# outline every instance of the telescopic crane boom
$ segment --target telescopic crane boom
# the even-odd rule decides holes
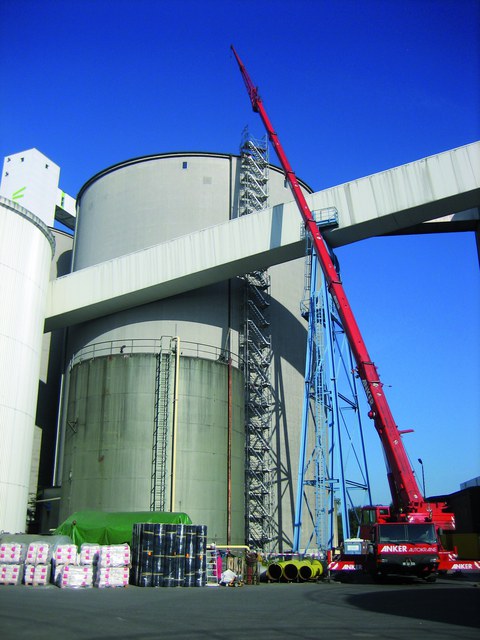
[[[237,62],[249,95],[253,110],[259,114],[266,129],[270,141],[275,150],[302,216],[306,231],[310,236],[330,294],[335,304],[355,360],[357,373],[364,387],[370,408],[369,417],[373,420],[384,450],[388,466],[388,479],[395,513],[404,515],[409,521],[420,520],[434,520],[438,527],[452,528],[451,515],[445,513],[446,504],[442,503],[426,503],[417,483],[402,442],[401,435],[392,415],[377,369],[368,352],[340,279],[327,246],[318,228],[291,166],[265,109],[262,100],[245,67],[232,44],[232,50]]]

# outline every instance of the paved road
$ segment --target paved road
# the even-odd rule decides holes
[[[433,585],[420,582],[391,582],[387,584],[322,582],[317,584],[263,584],[238,588],[209,587],[201,588],[163,588],[158,589],[134,587],[111,589],[60,589],[56,587],[0,587],[0,639],[5,640],[52,640],[59,638],[70,640],[112,640],[203,639],[223,640],[266,639],[346,639],[352,638],[400,640],[478,639],[480,635],[480,585],[472,579],[442,579]]]

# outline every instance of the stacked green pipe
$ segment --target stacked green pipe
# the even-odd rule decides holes
[[[286,560],[272,563],[267,567],[266,574],[268,579],[272,581],[285,581],[290,582],[298,580],[302,581],[306,581],[318,579],[323,574],[323,566],[319,560]]]

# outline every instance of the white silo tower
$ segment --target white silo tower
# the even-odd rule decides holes
[[[35,148],[7,156],[4,160],[0,190],[0,288],[2,303],[0,318],[0,531],[21,532],[26,531],[27,509],[30,491],[35,499],[37,467],[32,460],[32,448],[34,439],[47,288],[50,274],[50,266],[55,250],[55,241],[51,230],[58,207],[64,207],[67,197],[71,205],[74,201],[58,189],[59,167]]]

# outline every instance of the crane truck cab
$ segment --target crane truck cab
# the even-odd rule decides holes
[[[332,572],[343,571],[359,571],[369,574],[374,580],[379,581],[390,575],[401,575],[422,578],[429,582],[436,580],[440,562],[440,546],[435,526],[433,522],[409,522],[406,516],[393,516],[389,507],[374,506],[362,509],[359,531],[359,537],[345,540],[338,554],[332,556],[329,568]]]
[[[365,562],[365,570],[375,579],[381,579],[388,575],[412,575],[433,582],[436,578],[439,565],[439,547],[435,527],[432,523],[414,524],[400,522],[402,523],[377,523],[372,527],[368,551]]]
[[[402,515],[393,516],[389,507],[382,507],[376,506],[363,508],[360,529],[360,538],[368,541],[368,550],[365,560],[365,570],[375,579],[381,579],[388,575],[412,575],[430,581],[435,581],[440,561],[439,554],[440,547],[435,526],[433,522],[411,522],[407,517]]]

